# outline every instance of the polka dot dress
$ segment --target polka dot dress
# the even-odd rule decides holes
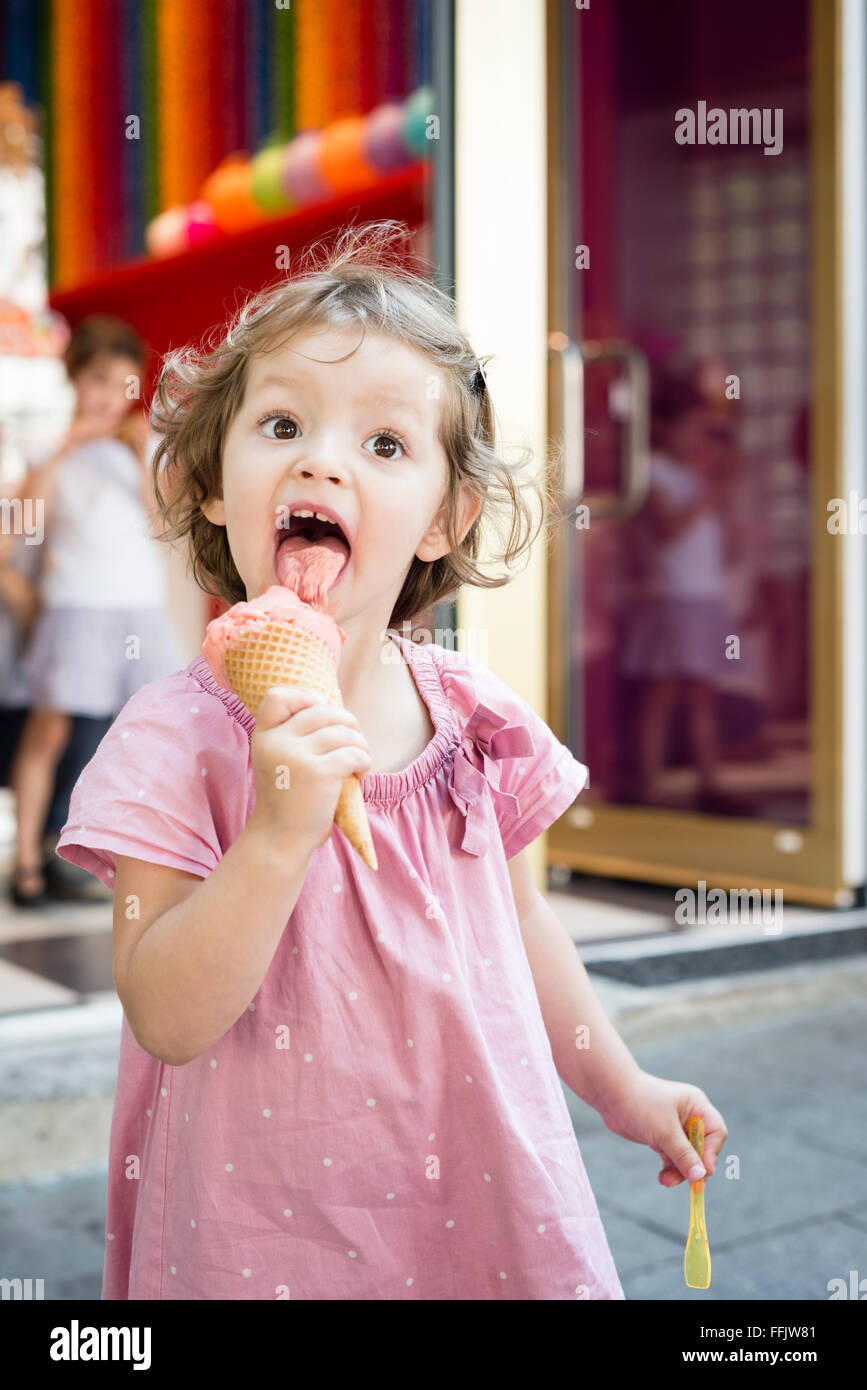
[[[109,1159],[103,1299],[444,1300],[620,1299],[624,1298],[557,1076],[515,910],[506,863],[563,813],[581,790],[587,774],[531,707],[481,663],[435,645],[415,645],[392,632],[396,659],[407,661],[436,732],[419,757],[400,773],[371,773],[362,785],[380,870],[370,871],[336,828],[310,859],[303,888],[258,990],[226,1034],[187,1065],[170,1067],[141,1049],[124,1018]],[[238,699],[217,686],[200,658],[182,672],[146,686],[126,704],[76,785],[57,852],[113,885],[117,853],[208,876],[243,829],[255,800],[249,742],[255,723]]]

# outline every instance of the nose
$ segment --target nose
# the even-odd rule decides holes
[[[306,457],[299,461],[297,468],[298,476],[306,481],[326,481],[338,484],[344,484],[347,480],[349,475],[348,468],[341,462],[337,451],[333,449],[323,449],[312,456],[308,453]]]
[[[302,478],[309,479],[322,479],[336,483],[344,481],[340,474],[328,472],[328,468],[317,469],[309,467],[304,467],[299,470],[299,474]]]

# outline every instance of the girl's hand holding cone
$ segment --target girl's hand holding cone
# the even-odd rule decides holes
[[[253,600],[239,602],[208,624],[202,651],[217,682],[237,694],[258,722],[266,696],[276,687],[286,694],[305,692],[331,710],[330,724],[347,723],[336,671],[346,634],[324,610],[330,586],[346,564],[346,545],[314,544],[308,532],[287,537],[278,551],[277,570],[282,583],[271,586]],[[371,869],[378,867],[358,772],[353,764],[344,775],[331,818]],[[362,776],[371,769],[369,755],[360,771]],[[338,745],[331,744],[315,751],[333,751]],[[353,734],[367,746],[357,727]],[[330,776],[333,764],[329,764],[324,775]]]
[[[363,777],[372,765],[367,743],[355,716],[342,707],[326,704],[316,692],[275,686],[267,691],[256,712],[256,727],[250,742],[257,798],[252,819],[267,830],[312,851],[324,843],[331,834],[338,803],[346,780],[354,774]]]

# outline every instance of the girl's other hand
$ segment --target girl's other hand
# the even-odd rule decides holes
[[[703,1162],[708,1177],[713,1175],[718,1156],[728,1133],[723,1117],[699,1087],[663,1079],[640,1070],[618,1093],[616,1100],[600,1109],[604,1123],[609,1130],[631,1141],[648,1145],[663,1162],[657,1181],[672,1188],[685,1180],[697,1180],[703,1175],[690,1179],[690,1170]],[[702,1115],[705,1128],[704,1154],[701,1161],[687,1139],[686,1126],[694,1114]]]
[[[74,448],[83,443],[106,436],[106,425],[99,417],[84,415],[77,415],[71,422],[61,443],[63,451]]]
[[[116,432],[117,438],[130,447],[141,464],[147,462],[147,447],[150,436],[150,429],[148,420],[142,411],[135,409],[122,421]]]
[[[329,838],[343,781],[353,773],[362,778],[372,767],[367,741],[361,732],[356,717],[344,708],[327,705],[315,692],[275,686],[267,692],[260,705],[250,745],[257,798],[250,821],[267,834],[306,847],[311,853]]]

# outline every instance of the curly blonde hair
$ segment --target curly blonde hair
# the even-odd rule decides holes
[[[206,519],[201,504],[221,494],[221,459],[226,432],[242,403],[250,358],[284,344],[301,330],[328,325],[358,324],[422,351],[443,373],[446,382],[437,434],[449,467],[445,506],[450,553],[429,563],[414,557],[390,618],[390,627],[409,621],[465,584],[491,588],[507,584],[513,575],[485,575],[477,566],[483,525],[505,517],[509,532],[497,556],[509,567],[532,546],[541,529],[548,526],[553,499],[549,475],[528,482],[540,501],[537,525],[517,477],[534,455],[527,447],[516,464],[505,463],[495,451],[495,416],[481,364],[455,320],[454,301],[409,265],[405,242],[410,230],[399,222],[387,220],[344,229],[330,250],[321,242],[310,246],[303,256],[301,274],[268,285],[244,302],[225,332],[215,328],[200,349],[189,347],[166,354],[151,408],[151,424],[162,436],[152,460],[154,490],[166,542],[187,537],[189,561],[198,586],[231,605],[248,597],[229,548],[226,528]],[[455,533],[458,491],[463,485],[481,502],[481,512],[461,541]]]

